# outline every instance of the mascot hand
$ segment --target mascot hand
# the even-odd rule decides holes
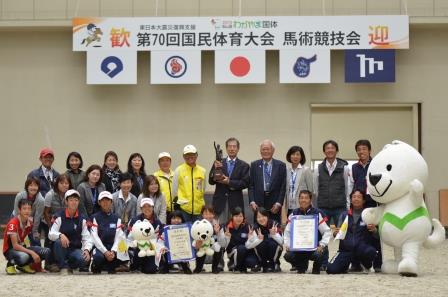
[[[204,256],[205,253],[204,249],[201,249],[196,252],[196,256],[200,258],[200,257]]]
[[[411,194],[418,204],[419,200],[420,202],[421,203],[420,199],[422,199],[423,195],[424,187],[423,185],[419,180],[415,179],[411,182],[410,183],[410,190]]]
[[[376,225],[377,223],[378,225],[378,218],[377,209],[375,208],[367,208],[363,210],[362,215],[362,219],[367,225],[372,224]]]

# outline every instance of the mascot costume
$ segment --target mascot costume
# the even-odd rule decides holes
[[[428,178],[428,169],[425,161],[418,151],[411,146],[401,141],[393,141],[392,144],[388,144],[373,159],[370,164],[367,175],[368,192],[374,200],[380,203],[379,207],[365,209],[362,214],[362,218],[365,223],[379,225],[381,241],[393,247],[395,260],[384,262],[382,268],[383,273],[399,273],[404,276],[417,276],[418,270],[417,260],[421,245],[428,248],[435,247],[445,240],[445,230],[439,221],[435,219],[431,220],[423,198],[424,188]]]

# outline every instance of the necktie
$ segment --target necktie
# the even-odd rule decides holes
[[[234,160],[230,160],[228,163],[228,176],[230,177],[233,171],[235,165],[235,161]]]
[[[53,187],[52,185],[52,181],[49,173],[47,171],[47,177],[46,178],[48,182],[50,189],[54,188]]]
[[[127,208],[127,204],[126,201],[123,205],[123,210],[122,219],[121,217],[122,223],[123,225],[127,225],[129,219],[128,214]]]
[[[271,175],[269,171],[269,164],[266,162],[264,162],[264,177],[265,187],[265,191],[269,191],[270,189]]]

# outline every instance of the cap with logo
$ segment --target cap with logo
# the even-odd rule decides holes
[[[190,144],[188,145],[186,145],[183,150],[183,154],[185,154],[183,155],[191,153],[196,155],[197,151],[196,147]]]
[[[69,189],[71,190],[66,191],[65,195],[65,199],[68,199],[70,197],[75,197],[79,199],[80,197],[80,196],[79,192],[73,189]]]

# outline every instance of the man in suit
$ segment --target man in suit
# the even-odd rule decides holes
[[[50,148],[41,148],[39,155],[39,159],[41,163],[41,166],[34,170],[29,173],[27,177],[35,177],[39,179],[40,183],[40,192],[43,197],[53,188],[53,183],[55,179],[59,176],[58,172],[51,167],[54,161],[54,151]]]
[[[215,160],[209,175],[209,185],[216,185],[212,203],[215,212],[218,217],[220,222],[226,222],[229,220],[231,212],[237,207],[244,209],[243,190],[249,186],[249,165],[237,157],[239,151],[240,145],[239,141],[235,138],[231,137],[225,142],[226,146],[227,158],[220,160]],[[223,175],[221,180],[214,180],[216,169],[222,169]]]
[[[271,140],[263,140],[260,145],[260,149],[261,159],[255,161],[251,163],[250,170],[249,199],[250,205],[253,211],[256,211],[261,206],[270,211],[270,218],[281,224],[281,209],[285,194],[286,186],[286,164],[279,160],[273,159],[273,155],[275,151],[275,146]]]

